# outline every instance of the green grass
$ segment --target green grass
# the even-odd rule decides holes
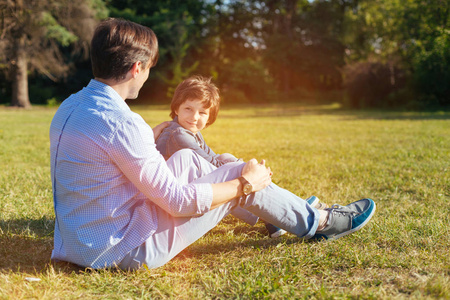
[[[262,224],[251,227],[230,217],[163,267],[157,269],[128,272],[113,270],[90,271],[65,264],[50,264],[54,220],[50,177],[48,131],[55,108],[34,108],[30,110],[0,109],[0,299],[136,299],[161,298],[200,299],[209,298],[278,299],[283,298],[360,299],[450,299],[450,220],[450,113],[343,112],[331,106],[313,107],[287,106],[273,106],[226,108],[222,110],[216,123],[203,132],[208,143],[217,153],[229,152],[247,160],[253,157],[265,159],[274,172],[274,182],[305,198],[313,194],[330,204],[337,202],[343,204],[365,197],[375,199],[378,209],[371,222],[357,233],[333,242],[304,242],[288,234],[276,240],[267,238]],[[168,107],[132,107],[152,126],[168,118]],[[40,278],[39,282],[28,282],[25,277]]]

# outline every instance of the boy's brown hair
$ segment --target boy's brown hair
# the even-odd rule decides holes
[[[154,66],[158,59],[158,42],[155,33],[149,28],[127,20],[110,18],[103,21],[98,25],[91,41],[91,59],[93,75],[97,78],[122,80],[135,62],[139,61],[143,64],[144,68],[149,68]]]
[[[211,78],[208,78],[200,76],[192,76],[180,83],[177,87],[174,93],[171,104],[171,111],[170,116],[173,120],[176,116],[176,112],[179,108],[181,104],[188,100],[197,100],[201,101],[205,108],[209,108],[209,118],[207,122],[206,127],[214,123],[218,114],[220,103],[219,89],[211,82]]]

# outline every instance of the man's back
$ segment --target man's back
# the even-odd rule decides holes
[[[56,218],[55,239],[55,248],[51,257],[87,266],[100,267],[108,265],[127,252],[138,245],[156,229],[156,219],[152,207],[144,202],[146,198],[127,178],[114,160],[121,146],[117,139],[124,135],[119,132],[124,128],[123,124],[136,122],[138,118],[113,89],[97,81],[91,81],[88,87],[65,100],[55,115],[50,129],[52,182],[53,186]],[[148,133],[151,141],[151,128]]]

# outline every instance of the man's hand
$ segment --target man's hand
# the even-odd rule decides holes
[[[265,166],[265,161],[263,160],[259,164],[256,159],[252,159],[245,165],[242,171],[241,175],[251,184],[253,188],[252,192],[256,192],[261,190],[268,186],[271,182],[271,178],[272,174],[271,170]],[[242,185],[239,179],[235,179],[230,181],[220,183],[212,184],[213,192],[213,200],[211,206],[211,210],[237,197],[243,196]]]
[[[171,121],[166,121],[152,128],[154,135],[154,137],[155,141],[156,141],[163,130],[164,129],[169,126],[170,122]]]
[[[271,182],[271,178],[273,174],[269,167],[265,167],[265,160],[263,160],[259,164],[256,159],[251,159],[244,167],[242,171],[242,176],[246,179],[252,184],[253,188],[252,192],[256,192],[261,190],[268,186]]]

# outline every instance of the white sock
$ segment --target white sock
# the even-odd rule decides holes
[[[319,224],[317,230],[318,231],[323,231],[326,227],[328,223],[329,213],[329,211],[323,210],[318,210],[320,214],[319,220]]]

